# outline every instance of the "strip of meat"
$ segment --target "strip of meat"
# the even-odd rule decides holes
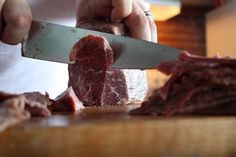
[[[236,59],[228,57],[229,56],[225,57],[220,57],[218,56],[210,58],[198,56],[196,55],[192,55],[187,52],[188,51],[183,51],[179,57],[179,59],[183,61],[194,62],[204,62],[209,64],[210,63],[224,64],[232,66],[236,66]]]
[[[184,52],[180,55],[180,59],[175,61],[170,61],[161,63],[158,67],[158,70],[167,74],[170,74],[171,76],[164,86],[156,90],[153,94],[147,101],[142,104],[141,108],[139,108],[130,112],[132,114],[157,115],[166,115],[189,114],[212,114],[216,115],[229,114],[236,114],[236,65],[236,60],[228,58],[206,58],[198,56],[193,56],[186,53],[188,52]]]

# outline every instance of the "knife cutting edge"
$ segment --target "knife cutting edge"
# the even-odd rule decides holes
[[[80,40],[81,38],[90,34],[102,35],[107,39],[111,46],[114,52],[114,62],[112,66],[113,68],[124,69],[150,69],[155,68],[160,63],[167,60],[175,60],[180,54],[181,50],[163,45],[145,41],[131,38],[129,37],[119,36],[111,34],[95,31],[65,26],[38,21],[32,21],[31,27],[28,36],[24,40],[22,44],[22,56],[32,58],[50,61],[65,63],[73,63],[69,59],[69,55],[74,44]]]

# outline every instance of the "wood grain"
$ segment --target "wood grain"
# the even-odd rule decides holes
[[[183,116],[177,117],[130,117],[125,113],[129,110],[125,107],[112,107],[108,108],[88,108],[77,115],[55,115],[49,118],[36,118],[11,128],[0,134],[0,157],[28,157],[40,157],[38,156],[51,157],[83,157],[94,156],[98,157],[103,156],[121,157],[126,156],[130,157],[135,156],[156,156],[166,157],[179,156],[197,157],[208,156],[236,156],[236,132],[236,117],[195,117],[197,116],[187,117]]]

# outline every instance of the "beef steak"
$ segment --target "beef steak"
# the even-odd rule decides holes
[[[79,99],[83,102],[85,106],[92,106],[124,104],[133,101],[142,101],[147,93],[147,85],[146,76],[144,72],[139,70],[129,70],[111,69],[110,66],[113,61],[113,52],[111,48],[106,39],[100,36],[91,35],[82,39],[75,44],[72,50],[70,57],[71,60],[75,60],[77,62],[75,64],[69,65],[69,86],[72,86],[75,92]],[[118,35],[128,35],[127,31],[123,24],[112,24],[107,22],[95,20],[96,21],[84,21],[77,24],[78,27],[83,28],[105,32]],[[136,86],[136,91],[134,86]]]
[[[109,67],[113,61],[113,57],[112,59],[113,54],[112,50],[109,44],[105,38],[101,36],[90,35],[83,38],[77,43],[73,47],[70,57],[70,59],[75,61],[77,64],[69,65],[69,69],[70,75],[69,86],[72,86],[75,90],[75,92],[78,97],[84,104],[86,106],[104,105],[103,99],[106,95],[110,94],[111,90],[107,91],[108,89],[105,92],[106,81],[108,73],[107,71]],[[113,99],[110,100],[113,101]]]

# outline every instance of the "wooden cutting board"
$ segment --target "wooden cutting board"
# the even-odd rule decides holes
[[[35,118],[10,128],[0,134],[0,157],[37,157],[41,156],[46,157],[98,157],[104,156],[121,157],[143,156],[147,157],[151,156],[172,157],[178,156],[179,157],[200,157],[211,156],[218,157],[227,156],[232,157],[236,156],[236,117],[230,116],[222,117],[203,116],[195,117],[197,116],[159,117],[152,117],[138,116],[132,117],[126,114],[129,109],[123,106],[121,107],[113,107],[103,108],[105,107],[89,108],[83,110],[80,114],[74,115],[59,114],[48,118]]]

